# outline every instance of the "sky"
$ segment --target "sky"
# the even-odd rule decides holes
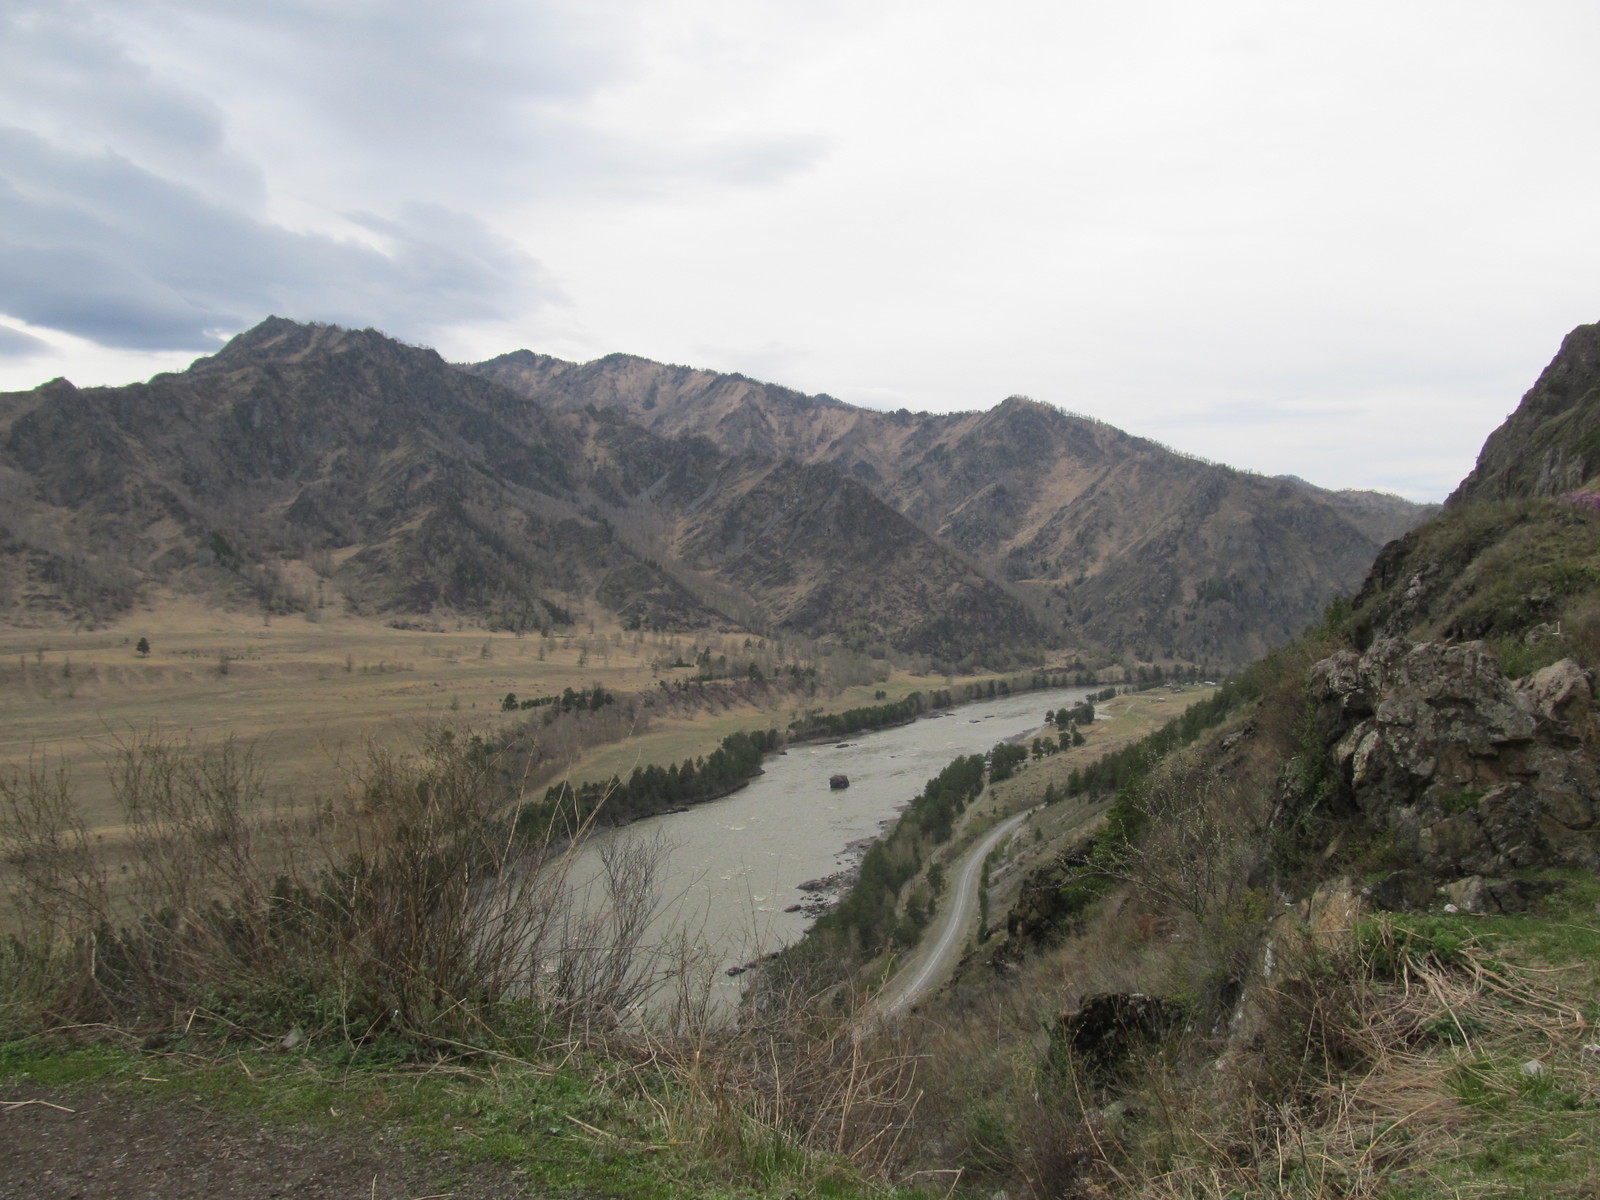
[[[81,386],[126,383],[182,367],[270,314],[376,329],[467,362],[523,347],[580,361],[618,351],[749,376],[879,409],[972,410],[1020,393],[1236,467],[1440,500],[1577,324],[1600,320],[1600,161],[1592,125],[1600,106],[1600,7],[1589,0],[1351,0],[1334,6],[1286,0],[987,0],[0,0],[0,389],[28,388],[61,374]]]

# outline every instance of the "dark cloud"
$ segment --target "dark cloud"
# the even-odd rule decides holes
[[[225,207],[115,155],[68,153],[29,133],[0,129],[0,311],[39,326],[58,329],[110,346],[135,349],[204,349],[267,312],[358,325],[375,324],[399,335],[425,340],[456,323],[493,318],[554,298],[536,263],[469,215],[425,204],[403,206],[398,218],[358,217],[383,242],[382,248],[288,229]]]
[[[213,102],[158,77],[73,0],[43,5],[32,0],[15,0],[0,7],[0,109],[6,125],[30,131],[63,148],[88,152],[113,150],[167,176],[204,187],[213,194],[255,200],[264,193],[260,173],[228,148],[224,114]]]
[[[118,349],[203,350],[267,312],[369,326],[427,341],[465,323],[527,317],[555,291],[529,254],[491,230],[529,203],[577,196],[634,199],[715,181],[720,186],[759,185],[806,167],[819,148],[793,137],[650,138],[596,130],[583,117],[585,102],[630,70],[629,51],[581,4],[555,0],[420,0],[343,4],[279,0],[221,7],[208,0],[10,0],[0,5],[0,312]],[[372,236],[350,240],[287,228],[265,212],[280,199],[318,229],[355,225]]]
[[[27,333],[0,324],[0,357],[21,357],[39,353],[48,349],[47,343]]]
[[[114,18],[134,56],[160,52],[153,43],[174,39],[186,48],[185,72],[192,82],[262,132],[264,124],[292,132],[302,151],[301,162],[274,164],[303,176],[324,199],[394,190],[477,210],[504,202],[529,189],[562,192],[662,168],[657,146],[605,134],[575,115],[584,102],[633,68],[620,39],[580,5],[539,0],[396,0],[384,3],[327,4],[282,0],[220,6],[209,0],[120,0]]]

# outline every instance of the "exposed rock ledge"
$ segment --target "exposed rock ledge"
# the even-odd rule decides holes
[[[1520,680],[1507,679],[1491,649],[1483,642],[1415,644],[1392,638],[1376,641],[1364,655],[1344,650],[1314,665],[1308,678],[1323,746],[1331,748],[1338,798],[1354,806],[1381,828],[1388,828],[1414,854],[1418,866],[1436,879],[1501,875],[1517,869],[1563,864],[1600,867],[1594,804],[1600,796],[1600,727],[1594,711],[1594,678],[1573,660],[1565,659]]]

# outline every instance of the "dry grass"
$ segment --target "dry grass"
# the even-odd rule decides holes
[[[319,623],[283,616],[264,626],[260,617],[222,612],[174,597],[101,631],[0,632],[0,762],[16,763],[41,753],[68,764],[92,826],[113,825],[114,800],[98,768],[119,737],[157,725],[204,742],[233,736],[259,745],[266,785],[277,794],[310,800],[325,793],[338,764],[361,753],[372,739],[395,748],[406,743],[419,725],[451,720],[483,725],[500,721],[500,701],[508,691],[534,696],[599,683],[616,692],[654,685],[650,662],[663,648],[614,630],[545,639],[463,628],[429,632],[395,630],[377,621],[327,613]],[[141,658],[134,649],[140,637],[148,637],[152,652]]]
[[[699,1158],[742,1164],[755,1183],[791,1172],[804,1158],[814,1165],[833,1159],[848,1162],[852,1170],[882,1177],[902,1161],[907,1112],[915,1112],[916,1061],[903,1037],[860,1038],[852,1033],[854,1003],[834,990],[812,994],[797,986],[779,992],[769,987],[735,1026],[697,1021],[640,1040],[637,1069],[649,1095],[661,1094],[663,1082],[672,1103],[656,1102],[659,1120],[669,1140],[691,1146]]]
[[[1593,1136],[1600,1085],[1593,1070],[1593,1027],[1547,976],[1511,971],[1478,946],[1466,946],[1447,964],[1404,946],[1405,934],[1383,924],[1333,952],[1304,943],[1277,946],[1276,971],[1247,996],[1246,1030],[1197,1022],[1178,1038],[1131,1062],[1113,1083],[1050,1072],[1050,1029],[1088,993],[1137,990],[1171,974],[1185,950],[1141,922],[1132,899],[1124,893],[1107,906],[1116,911],[1058,954],[1034,960],[1006,981],[967,990],[946,1012],[918,1028],[915,1125],[903,1148],[912,1167],[963,1171],[974,1187],[1006,1186],[1037,1197],[1114,1195],[1162,1200],[1213,1200],[1264,1195],[1307,1198],[1505,1194],[1502,1174],[1478,1163],[1490,1141],[1556,1142]],[[1536,1059],[1548,1073],[1530,1079],[1520,1065]]]
[[[1594,1033],[1580,1008],[1564,999],[1550,977],[1512,970],[1471,941],[1441,952],[1386,919],[1362,927],[1360,936],[1330,951],[1303,940],[1296,946],[1283,945],[1275,978],[1265,981],[1250,1003],[1260,1045],[1242,1045],[1236,1036],[1208,1088],[1176,1075],[1144,1081],[1161,1106],[1162,1122],[1132,1134],[1109,1166],[1129,1194],[1165,1200],[1260,1194],[1314,1198],[1436,1194],[1465,1180],[1491,1129],[1495,1136],[1554,1123],[1592,1132],[1593,1121],[1582,1114],[1600,1095],[1581,1046]],[[1537,1074],[1526,1074],[1521,1064],[1537,1061]],[[1492,1187],[1499,1195],[1507,1180],[1500,1176]]]
[[[271,1040],[293,1029],[359,1044],[376,1037],[482,1043],[506,1012],[522,1007],[549,1026],[616,1025],[655,981],[656,964],[640,945],[653,911],[655,856],[647,846],[621,842],[603,861],[601,899],[580,902],[565,884],[570,858],[517,838],[503,811],[503,788],[485,744],[440,728],[410,755],[373,746],[337,802],[307,825],[295,817],[265,823],[260,767],[246,746],[232,741],[198,747],[147,737],[124,743],[110,773],[132,854],[119,901],[62,773],[36,766],[0,777],[0,853],[16,870],[0,1015],[13,1033],[90,1022],[147,1034],[199,1027]]]
[[[415,742],[421,730],[442,726],[491,732],[528,720],[529,713],[501,714],[501,701],[509,691],[525,698],[600,685],[617,694],[645,691],[694,675],[693,669],[666,666],[697,643],[733,657],[746,653],[742,639],[719,635],[647,636],[610,627],[545,638],[462,627],[427,631],[401,630],[326,608],[316,623],[297,616],[272,620],[208,608],[170,595],[107,630],[0,631],[0,767],[48,761],[65,771],[88,837],[109,867],[111,889],[119,894],[138,857],[107,763],[119,758],[123,744],[151,735],[208,745],[231,739],[252,745],[263,809],[251,814],[263,836],[276,820],[309,822],[337,796],[341,779],[375,746],[394,753]],[[652,711],[649,721],[612,720],[614,709],[537,728],[539,787],[552,776],[569,773],[576,782],[627,774],[634,765],[707,755],[733,729],[787,722],[795,697],[775,691],[754,698],[777,708],[703,703],[690,694]],[[864,685],[845,692],[843,702],[858,703],[872,692]],[[916,682],[902,677],[882,686],[908,690]],[[136,653],[140,637],[150,640],[148,657]],[[0,863],[0,887],[15,877]]]

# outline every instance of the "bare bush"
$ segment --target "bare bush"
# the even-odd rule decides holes
[[[7,936],[0,938],[0,1035],[30,1031],[48,1023],[47,1013],[77,1004],[75,992],[94,971],[94,938],[84,934],[104,926],[111,910],[105,869],[95,852],[90,833],[71,800],[70,780],[66,766],[35,759],[0,776],[0,857],[13,873]]]
[[[702,1153],[737,1162],[759,1176],[775,1154],[792,1153],[843,1157],[869,1172],[885,1172],[903,1159],[902,1139],[916,1106],[915,1059],[899,1032],[880,1032],[864,1037],[851,1018],[854,1005],[835,991],[817,995],[788,990],[781,998],[768,990],[758,1012],[746,1006],[737,1024],[706,1022],[651,1039],[645,1068],[666,1079],[681,1098],[672,1110],[660,1112],[670,1137],[698,1146]]]
[[[656,964],[641,942],[653,912],[658,846],[627,845],[605,852],[600,893],[585,909],[566,884],[572,853],[526,842],[504,816],[507,795],[492,754],[478,738],[441,729],[408,756],[371,748],[340,805],[307,827],[269,809],[251,748],[232,741],[199,748],[148,734],[119,745],[110,772],[127,822],[132,914],[113,912],[102,867],[73,809],[67,780],[38,768],[15,774],[0,787],[0,839],[21,880],[13,895],[12,977],[33,977],[34,1023],[101,1022],[149,1031],[201,1024],[269,1039],[293,1027],[357,1041],[383,1035],[419,1042],[482,1043],[506,1012],[532,1013],[546,1030],[617,1025],[654,981]],[[13,1008],[24,998],[11,986]]]

